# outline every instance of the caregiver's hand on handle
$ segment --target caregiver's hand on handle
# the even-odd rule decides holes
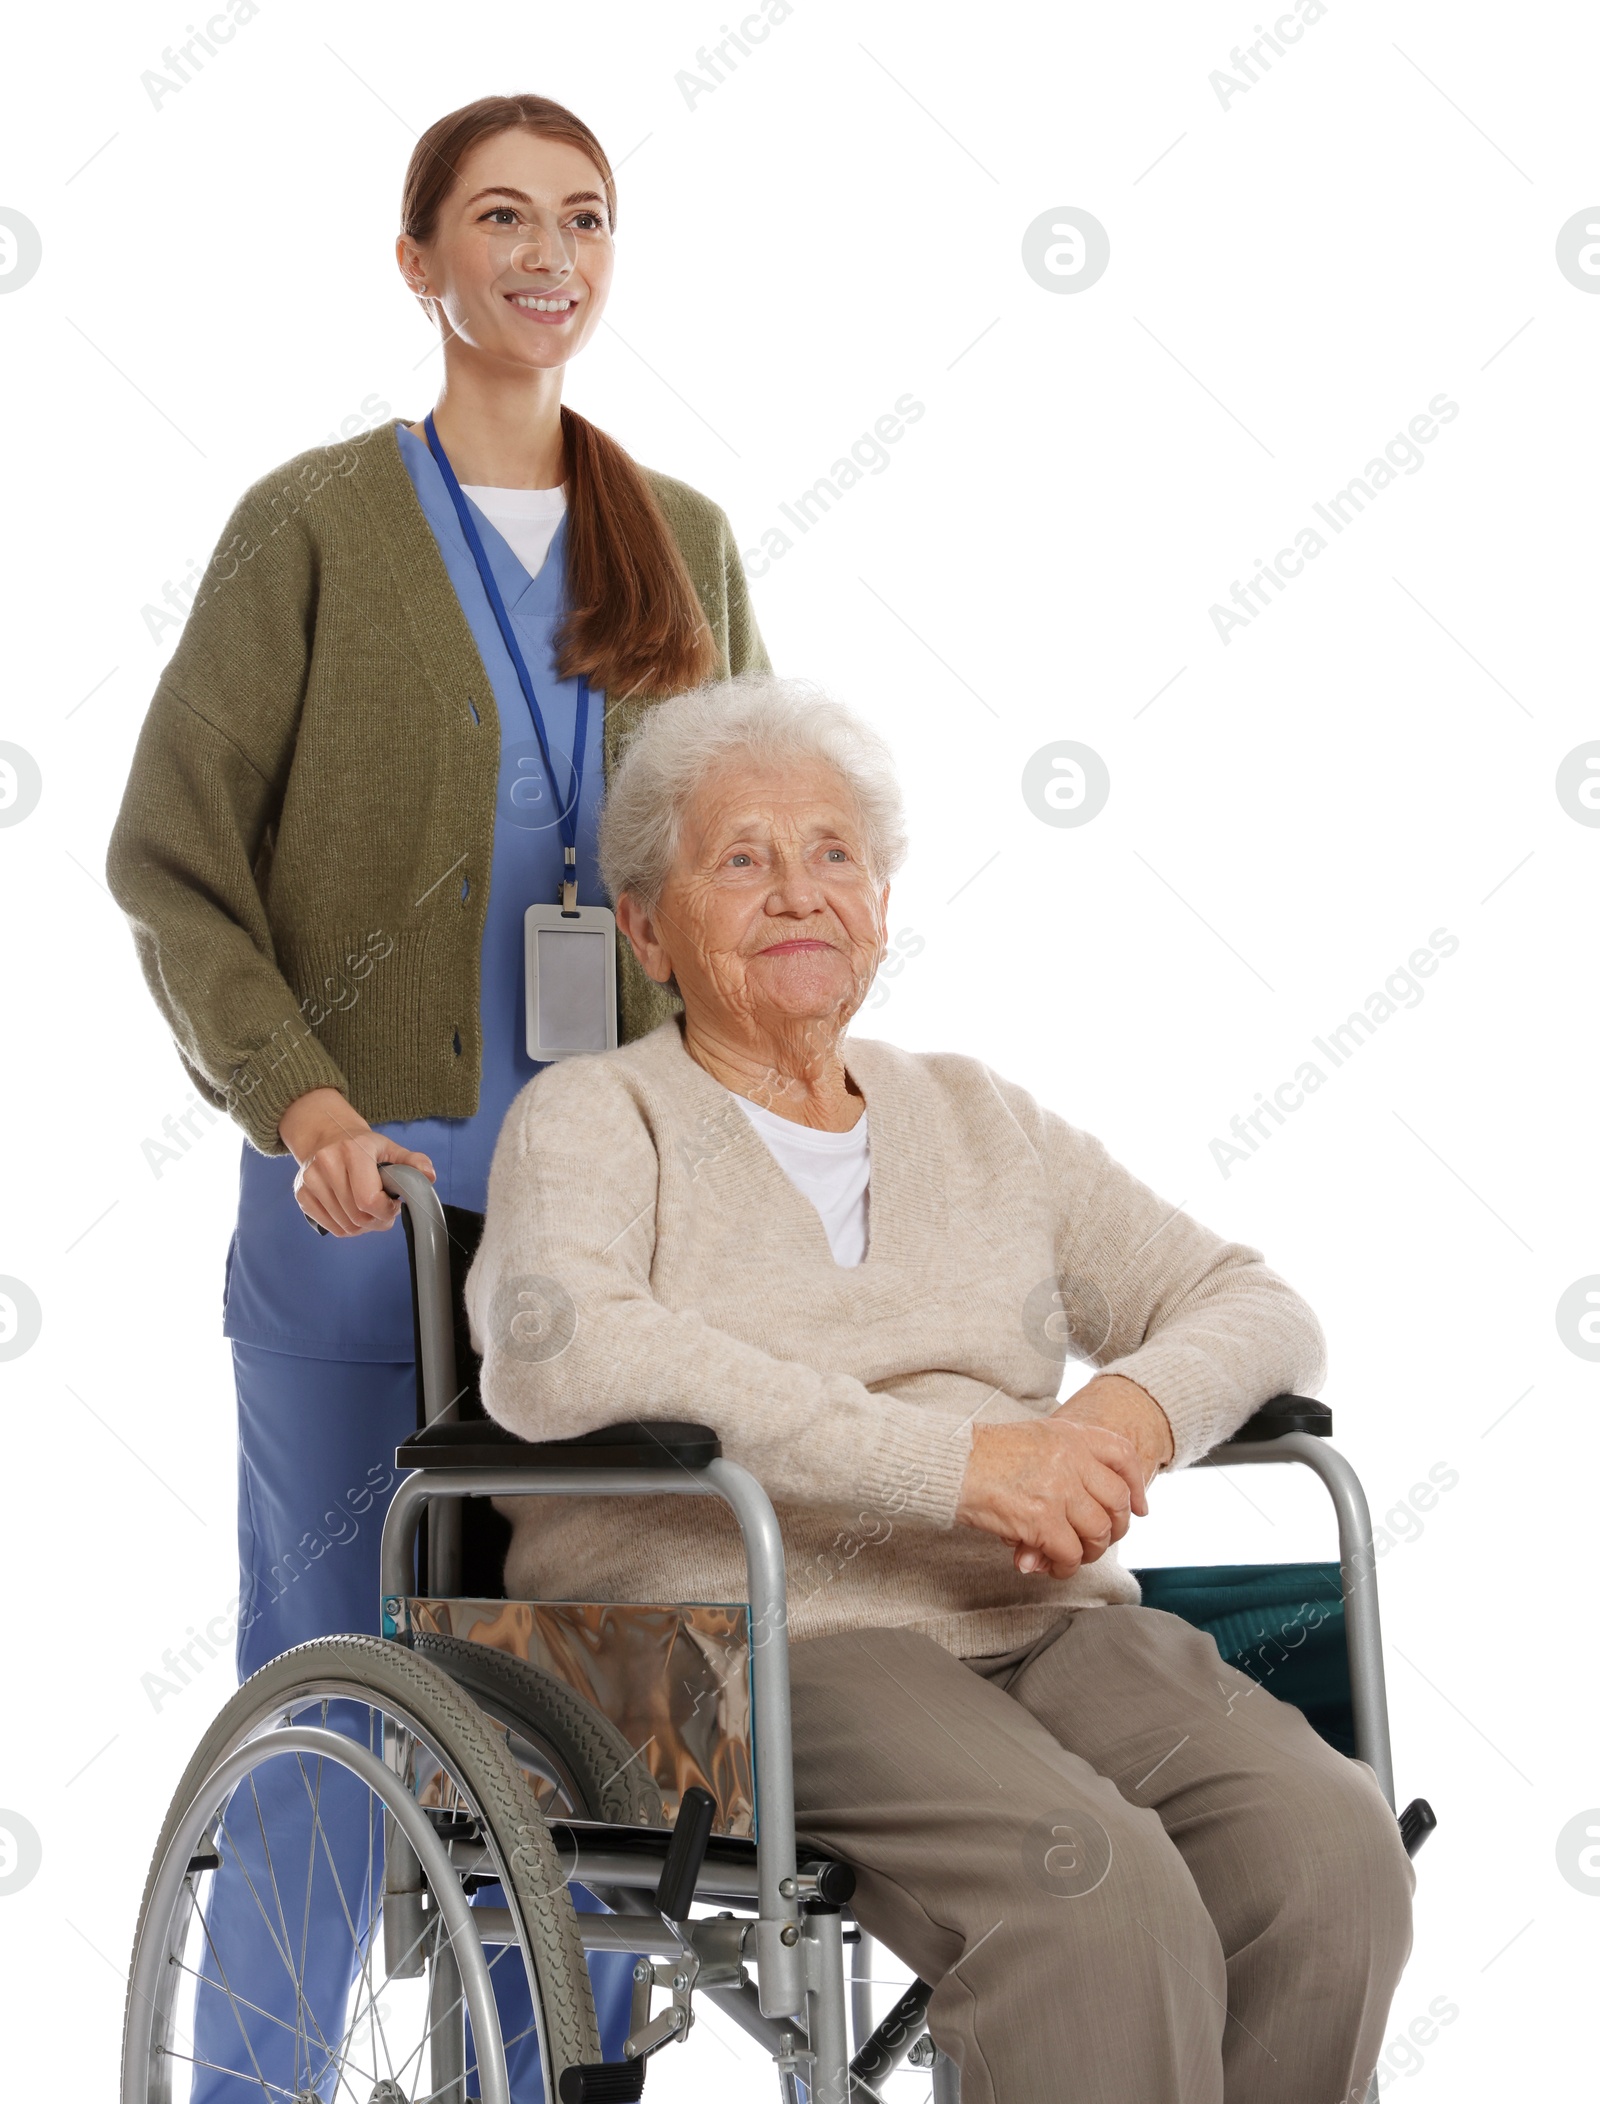
[[[399,1201],[383,1189],[378,1164],[393,1163],[414,1167],[436,1181],[434,1168],[428,1156],[408,1149],[372,1129],[336,1088],[312,1089],[293,1101],[279,1119],[279,1135],[300,1166],[294,1184],[296,1199],[309,1221],[323,1232],[343,1237],[391,1227],[400,1210]]]

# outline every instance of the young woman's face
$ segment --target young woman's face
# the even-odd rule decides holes
[[[479,142],[465,157],[454,185],[440,208],[434,238],[424,246],[399,236],[397,251],[403,275],[439,301],[453,335],[491,356],[530,367],[560,367],[596,330],[610,290],[614,256],[604,188],[598,169],[580,149],[518,128]]]

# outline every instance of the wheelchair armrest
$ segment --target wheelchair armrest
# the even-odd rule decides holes
[[[710,1427],[671,1420],[624,1421],[568,1441],[528,1442],[495,1420],[437,1420],[421,1429],[396,1450],[396,1466],[409,1469],[444,1470],[469,1469],[698,1469],[721,1457],[720,1438]]]
[[[1320,1438],[1331,1438],[1333,1427],[1331,1408],[1319,1401],[1286,1393],[1269,1399],[1241,1426],[1232,1433],[1224,1444],[1263,1442],[1297,1431]]]

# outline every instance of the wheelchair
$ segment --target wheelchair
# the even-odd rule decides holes
[[[564,2104],[635,2104],[652,2055],[689,2037],[702,1996],[771,2053],[784,2103],[879,2104],[887,2078],[906,2065],[924,2070],[936,2104],[959,2104],[959,2076],[924,2024],[932,1985],[916,1979],[874,2023],[872,1939],[851,1919],[852,1867],[795,1833],[783,1546],[772,1504],[705,1426],[657,1421],[617,1424],[565,1443],[524,1443],[483,1413],[461,1294],[483,1220],[442,1204],[419,1171],[386,1164],[382,1180],[401,1205],[411,1264],[420,1415],[381,1534],[383,1632],[301,1644],[257,1673],[227,1702],[183,1776],[160,1834],[136,1931],[123,2040],[121,2104],[184,2104],[223,2009],[247,2041],[268,2017],[221,1965],[208,1925],[208,1897],[226,1859],[242,1869],[269,1945],[294,1981],[293,2082],[254,2069],[237,2092],[307,2104],[334,2098],[365,2104],[510,2104],[513,2084]],[[1357,1475],[1328,1442],[1332,1413],[1313,1399],[1280,1395],[1198,1465],[1300,1463],[1319,1475],[1337,1514],[1338,1564],[1139,1572],[1146,1600],[1213,1630],[1224,1656],[1302,1707],[1322,1736],[1370,1764],[1392,1809],[1395,1804],[1370,1516]],[[498,1577],[509,1526],[488,1501],[505,1496],[657,1496],[719,1497],[737,1518],[746,1554],[748,1600],[705,1606],[506,1602]],[[602,2061],[586,1956],[603,1950],[633,1957],[629,2030],[622,2060]],[[270,1772],[305,1795],[311,1859],[275,1866],[260,1800]],[[303,1992],[309,1947],[331,1933],[353,1979],[343,2027],[316,2022]],[[1437,1821],[1422,1798],[1398,1816],[1411,1855]],[[1319,1603],[1313,1644],[1304,1611],[1282,1620],[1283,1600]]]

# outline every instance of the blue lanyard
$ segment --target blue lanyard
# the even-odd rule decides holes
[[[544,721],[522,651],[467,502],[437,434],[431,410],[424,421],[429,444],[451,497],[532,718],[546,773],[557,802],[564,855],[563,908],[576,905],[576,849],[579,803],[586,746],[589,691],[586,677],[578,681],[570,805],[561,810],[561,791],[555,775]]]

